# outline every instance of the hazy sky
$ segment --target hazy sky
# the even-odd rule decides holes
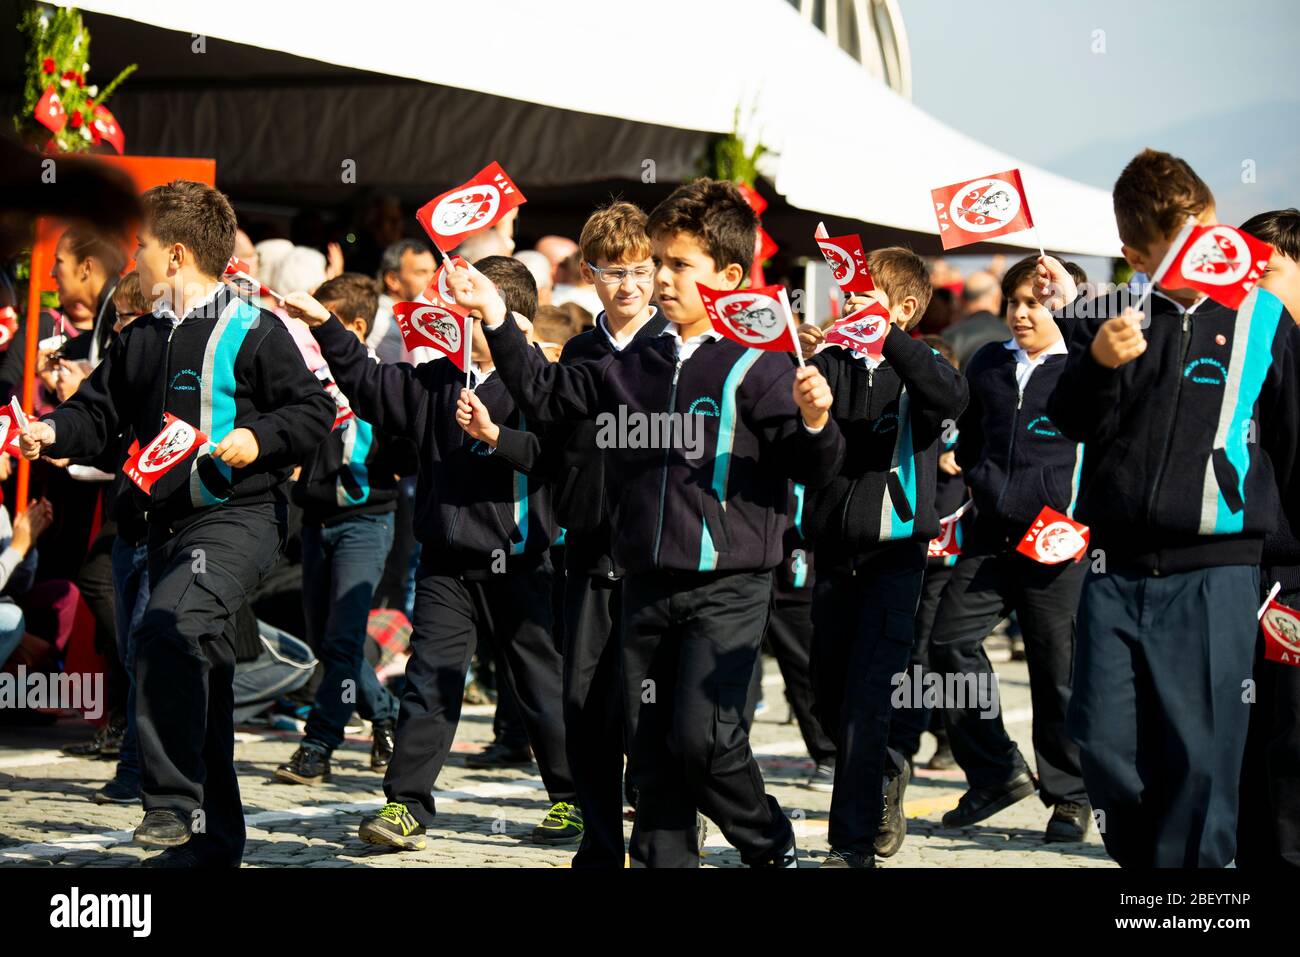
[[[1300,206],[1300,0],[899,0],[912,54],[913,102],[940,120],[1023,160],[1095,185],[1109,187],[1128,158],[1146,144],[1186,157],[1215,192],[1223,222],[1238,222],[1256,212],[1280,206]],[[1255,183],[1243,182],[1243,163],[1252,159]],[[1103,41],[1105,52],[1092,52]]]

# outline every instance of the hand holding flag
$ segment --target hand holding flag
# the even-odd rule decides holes
[[[883,352],[883,346],[892,326],[889,309],[872,297],[866,305],[834,324],[825,334],[825,342],[842,346],[857,354],[880,358]]]

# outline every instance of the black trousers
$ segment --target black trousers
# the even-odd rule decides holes
[[[141,791],[145,810],[170,809],[189,819],[194,832],[189,846],[206,862],[236,865],[242,858],[245,830],[234,760],[233,684],[235,649],[224,627],[246,602],[246,595],[275,563],[288,532],[284,505],[216,505],[174,526],[151,522],[149,536],[150,597],[136,636],[136,712],[142,772]]]
[[[745,573],[652,573],[628,576],[623,583],[623,694],[633,731],[631,748],[639,794],[629,852],[633,867],[694,867],[700,864],[695,815],[697,808],[714,821],[747,864],[762,864],[780,855],[792,844],[793,829],[774,798],[766,794],[760,770],[750,748],[744,717],[747,696],[769,611],[771,572]]]
[[[1268,661],[1264,656],[1263,634],[1257,636],[1253,673],[1256,689],[1255,703],[1251,706],[1245,755],[1241,775],[1237,833],[1236,863],[1238,867],[1300,867],[1300,668],[1288,664]],[[1293,608],[1300,607],[1300,592],[1283,592],[1277,600]],[[1266,570],[1260,584],[1268,588],[1273,580]]]
[[[974,676],[974,687],[982,686],[996,696],[996,677],[982,643],[997,622],[1015,610],[1022,630],[1031,689],[1032,734],[1041,798],[1049,807],[1064,801],[1087,801],[1077,745],[1067,737],[1065,726],[1075,645],[1075,619],[1087,562],[1042,565],[1012,550],[994,554],[961,556],[944,591],[931,636],[930,659],[932,670],[943,676]],[[967,693],[966,700],[946,701],[945,720],[954,756],[972,787],[993,787],[1003,783],[1027,767],[1022,754],[1005,729],[999,702],[995,713],[985,712]],[[962,682],[971,688],[972,678]]]
[[[777,660],[785,687],[786,696],[810,756],[818,764],[827,763],[835,758],[835,746],[815,713],[810,665],[813,637],[812,604],[810,595],[793,593],[774,587],[766,637]]]
[[[625,730],[620,654],[622,582],[570,569],[566,579],[564,602],[565,634],[563,685],[567,753],[584,819],[584,838],[573,860],[573,867],[623,867],[625,854],[622,819]]]
[[[927,560],[921,595],[916,617],[912,653],[901,689],[905,701],[912,702],[914,698],[912,682],[916,674],[924,675],[932,670],[930,644],[933,626],[943,591],[953,572],[953,566],[946,566],[935,560]],[[890,725],[889,748],[910,762],[919,750],[922,733],[929,729],[940,737],[946,737],[941,709],[934,709],[924,706],[895,709]]]
[[[814,640],[811,664],[816,707],[824,727],[830,730],[838,748],[829,824],[829,841],[832,848],[871,854],[883,807],[883,789],[888,760],[887,752],[894,675],[904,672],[913,644],[915,615],[923,580],[926,544],[907,541],[882,549],[868,565],[847,573],[819,569],[813,604]]]
[[[561,694],[561,657],[551,638],[551,567],[546,559],[533,568],[469,579],[462,576],[433,573],[422,566],[417,581],[413,633],[397,727],[394,754],[383,783],[388,801],[405,803],[416,820],[431,826],[436,812],[432,791],[451,748],[461,712],[466,674],[479,631],[486,631],[500,648],[506,666],[504,677],[515,697],[551,801],[574,801],[575,794],[565,752]]]

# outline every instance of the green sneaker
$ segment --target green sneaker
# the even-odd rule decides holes
[[[584,826],[580,807],[567,802],[556,802],[549,810],[542,822],[532,830],[532,840],[539,843],[555,845],[574,844],[581,842]]]
[[[371,844],[392,847],[402,850],[419,850],[425,848],[426,843],[423,837],[426,829],[410,813],[404,803],[389,802],[375,816],[367,819],[360,824],[359,835],[364,842]]]

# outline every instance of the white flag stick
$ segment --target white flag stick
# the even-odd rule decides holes
[[[1263,604],[1260,608],[1257,614],[1257,620],[1261,620],[1269,605],[1280,591],[1281,587],[1280,582],[1275,582]]]
[[[1033,229],[1036,242],[1039,248],[1040,254],[1040,258],[1046,258],[1046,255],[1041,238],[1038,231],[1038,227],[1034,224]]]
[[[1191,232],[1197,225],[1197,220],[1189,216],[1184,226],[1176,236],[1163,259],[1154,272],[1148,276],[1148,281],[1145,289],[1135,308],[1139,313],[1150,296],[1157,281],[1161,279],[1170,267],[1189,237]]]
[[[791,334],[799,367],[803,368],[805,364],[792,311],[785,288],[781,287],[779,291],[779,298],[786,315],[788,327]]]
[[[465,315],[463,335],[464,341],[464,360],[466,376],[466,389],[472,391],[471,378],[471,353],[473,320],[472,315]]]

